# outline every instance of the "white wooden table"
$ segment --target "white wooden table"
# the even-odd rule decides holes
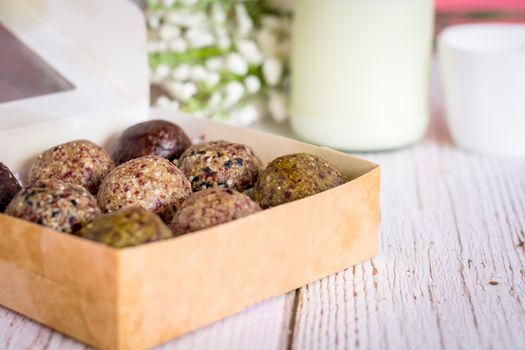
[[[491,158],[470,154],[452,146],[436,97],[433,119],[427,137],[416,146],[394,152],[364,155],[382,165],[382,216],[380,250],[377,258],[308,285],[291,293],[262,302],[240,313],[159,347],[165,349],[450,349],[525,349],[525,160]],[[0,349],[85,349],[83,345],[0,306]]]

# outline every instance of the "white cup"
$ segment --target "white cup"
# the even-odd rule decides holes
[[[458,145],[467,149],[491,155],[525,156],[525,25],[513,24],[467,24],[450,27],[443,31],[439,38],[439,55],[448,123],[452,137]]]

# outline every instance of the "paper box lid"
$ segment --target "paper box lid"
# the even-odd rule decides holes
[[[127,124],[146,118],[149,102],[149,92],[145,26],[143,14],[138,7],[128,0],[1,0],[0,5],[0,23],[8,35],[13,35],[60,75],[73,85],[70,90],[0,103],[0,160],[12,167],[17,168],[20,154],[13,154],[13,148],[27,147],[41,150],[48,146],[50,140],[24,140],[25,130],[29,129],[42,128],[43,124],[59,125],[69,132],[74,129],[77,118],[89,118],[93,120],[93,130],[85,130],[86,139],[96,134],[96,129],[125,119]],[[15,72],[4,71],[0,79],[7,85],[6,73],[16,77],[24,75],[23,65],[18,64]],[[0,46],[0,65],[8,63],[8,48]],[[56,133],[53,144],[70,140],[72,135]],[[8,145],[6,140],[12,140],[19,136],[20,145]]]
[[[148,74],[145,24],[141,11],[130,0],[3,0],[0,4],[0,23],[74,86],[71,90],[8,102],[0,104],[0,132],[61,119],[81,117],[104,110],[134,109],[139,113],[146,113],[148,105]],[[10,54],[7,52],[0,52],[0,57]],[[5,59],[0,59],[0,64],[5,63]],[[16,74],[24,75],[20,70]]]

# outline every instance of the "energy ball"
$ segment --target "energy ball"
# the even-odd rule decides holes
[[[76,140],[56,146],[43,152],[32,165],[29,172],[29,184],[35,184],[40,181],[57,180],[82,186],[88,189],[91,193],[96,194],[100,184],[105,176],[114,168],[114,164],[109,154],[99,146],[87,140]]]
[[[77,234],[78,236],[116,248],[120,248],[129,247],[173,237],[172,232],[155,213],[140,207],[133,207],[124,209],[111,213],[102,215],[89,224],[82,228]]]
[[[262,210],[258,204],[245,195],[232,189],[216,188],[210,188],[198,192],[189,197],[182,205],[180,209],[174,216],[171,226],[172,231],[175,235],[179,235],[200,230],[223,223],[227,222],[255,213]]]
[[[113,150],[113,158],[116,164],[121,164],[132,159],[148,155],[157,155],[170,160],[177,159],[191,145],[191,141],[184,131],[177,125],[167,121],[161,120],[153,120],[137,124],[125,130],[117,140]]]
[[[89,191],[83,187],[68,183],[57,181],[46,181],[38,184],[27,187],[18,192],[6,209],[6,214],[42,225],[61,232],[74,233],[100,215],[100,211],[95,198]]]
[[[262,168],[262,163],[250,147],[240,144],[220,140],[198,144],[187,149],[180,158],[178,163],[179,167],[184,173],[191,183],[194,192],[211,187],[231,188],[241,192],[253,186]]]
[[[113,212],[123,208],[134,207],[138,206],[152,211],[159,215],[164,221],[169,222],[176,209],[191,193],[191,185],[182,172],[172,163],[168,160],[159,156],[152,155],[131,160],[118,166],[105,178],[100,187],[97,198],[103,212]]]
[[[16,194],[16,193],[22,189],[18,181],[8,167],[4,164],[0,162],[0,212],[4,212],[4,211],[9,203]]]
[[[346,178],[335,166],[319,156],[305,153],[298,153],[279,157],[269,163],[258,179],[253,190],[253,196],[263,209],[304,198],[340,185],[346,182]]]

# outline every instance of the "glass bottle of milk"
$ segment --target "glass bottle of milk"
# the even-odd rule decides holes
[[[300,137],[308,141],[344,150],[366,151],[398,148],[415,142],[422,137],[426,130],[429,117],[428,92],[434,16],[434,2],[430,0],[295,0],[292,40],[292,92],[291,119],[293,131]]]

